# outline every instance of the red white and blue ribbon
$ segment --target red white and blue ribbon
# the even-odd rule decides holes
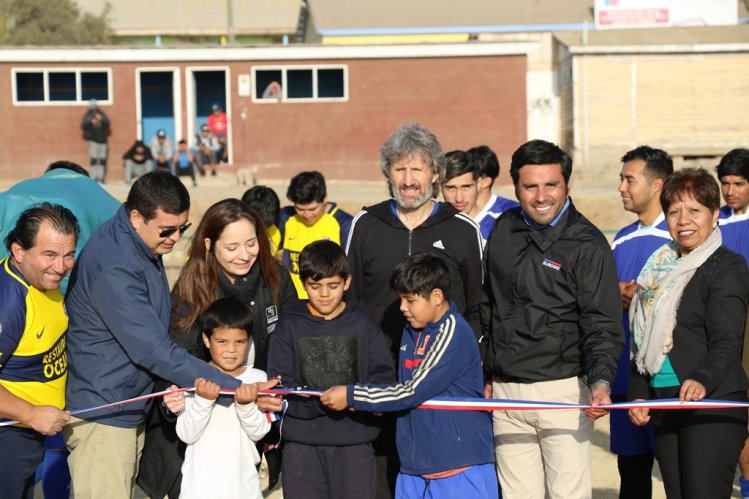
[[[619,410],[635,408],[674,410],[749,408],[749,402],[745,402],[705,399],[698,401],[681,402],[677,399],[663,399],[616,403],[595,406],[584,404],[496,399],[463,398],[455,397],[437,397],[420,404],[419,409],[444,410],[485,411],[513,411],[526,410],[530,411],[547,410],[581,410],[593,408],[611,410]],[[77,415],[125,405],[179,392],[194,392],[194,386],[175,390],[166,390],[150,394],[79,410],[71,411],[70,415]],[[259,395],[284,396],[318,397],[324,392],[313,390],[299,390],[279,388],[275,389],[261,390]],[[229,389],[221,389],[220,395],[233,396],[235,392]],[[0,421],[0,427],[18,424],[18,421]]]

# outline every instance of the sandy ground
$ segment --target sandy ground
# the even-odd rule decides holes
[[[589,180],[579,185],[571,182],[571,195],[578,209],[600,228],[611,240],[618,229],[634,221],[633,214],[623,211],[617,190],[618,170],[610,178]],[[597,421],[593,445],[592,461],[593,471],[593,498],[614,499],[618,497],[619,478],[615,458],[608,450],[609,433],[608,418]],[[241,197],[244,191],[252,185],[242,185],[237,175],[227,170],[214,177],[201,178],[197,187],[191,186],[188,178],[185,184],[190,192],[192,205],[190,219],[195,227],[203,213],[211,204],[228,197]],[[331,181],[328,185],[329,200],[337,202],[342,208],[352,214],[356,214],[361,207],[381,201],[387,197],[385,181],[378,182]],[[164,258],[170,282],[174,282],[186,257],[191,231],[189,231],[173,252]],[[285,195],[288,180],[256,180],[274,189],[282,200],[282,206],[286,203]],[[126,198],[129,187],[122,182],[106,184],[106,189],[114,196],[122,201]],[[666,498],[656,464],[654,472],[654,499]],[[497,194],[515,199],[511,186],[499,186],[494,188]],[[274,499],[283,498],[280,484],[265,496]],[[732,497],[740,498],[737,484]],[[38,489],[35,498],[43,498],[42,492]],[[147,497],[139,490],[136,499]],[[10,186],[0,182],[0,190]]]

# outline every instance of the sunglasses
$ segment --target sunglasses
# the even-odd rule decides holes
[[[175,233],[175,232],[179,231],[180,235],[189,229],[192,224],[189,221],[184,224],[178,227],[169,227],[161,229],[159,233],[159,238],[165,238],[169,237]]]

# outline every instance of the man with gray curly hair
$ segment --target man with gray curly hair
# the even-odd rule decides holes
[[[392,269],[404,258],[416,252],[430,252],[443,259],[449,268],[451,285],[449,293],[461,313],[472,327],[478,338],[480,329],[478,314],[482,276],[481,266],[482,244],[478,226],[466,215],[458,211],[450,204],[436,201],[440,184],[444,180],[446,165],[443,150],[435,136],[419,124],[409,123],[397,129],[380,149],[380,167],[387,181],[391,199],[363,209],[353,220],[346,246],[352,277],[350,291],[361,305],[366,306],[380,324],[392,353],[394,363],[397,363],[401,337],[406,321],[400,310],[400,298],[389,286],[389,279]],[[389,455],[387,459],[387,479],[385,483],[382,459],[378,459],[378,497],[392,497],[398,468],[397,456]],[[394,449],[394,421],[386,421],[380,441],[382,450]],[[380,450],[375,441],[375,450]]]

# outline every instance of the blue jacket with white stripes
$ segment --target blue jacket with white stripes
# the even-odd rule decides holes
[[[449,309],[437,323],[431,323],[419,331],[407,326],[403,331],[399,359],[399,382],[392,385],[355,384],[347,387],[347,403],[358,410],[378,412],[397,412],[397,446],[403,473],[417,475],[431,474],[458,468],[494,462],[494,447],[490,412],[416,409],[420,404],[435,397],[483,398],[483,377],[478,347],[472,329],[458,312],[455,303],[451,302]]]

